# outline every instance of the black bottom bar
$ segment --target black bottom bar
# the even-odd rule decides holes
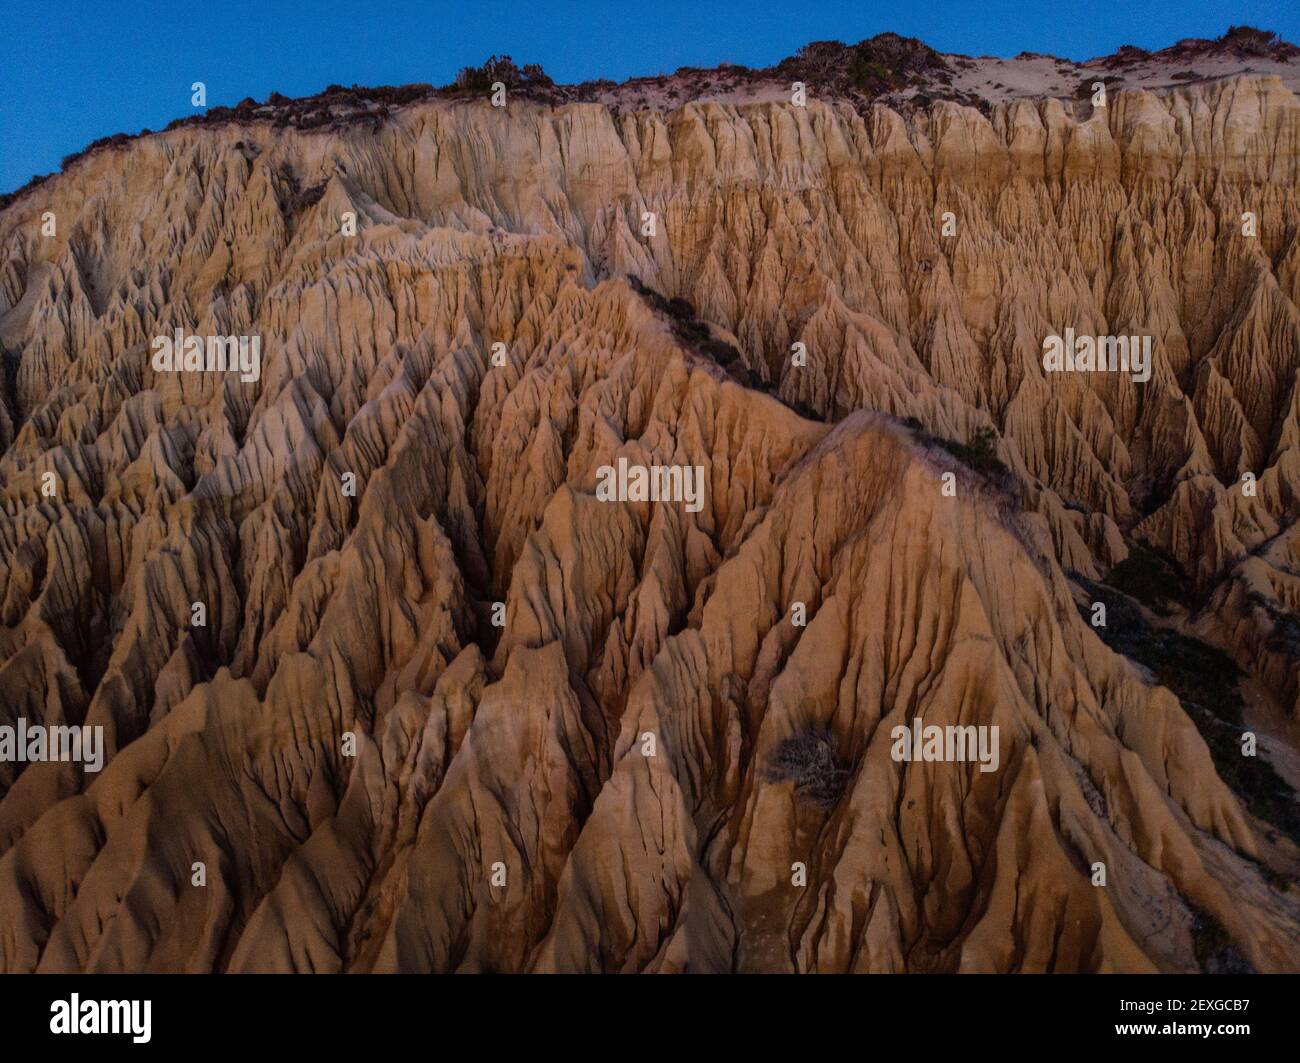
[[[491,1059],[508,1050],[619,1053],[679,1050],[717,1042],[732,1049],[754,1042],[767,1058],[849,1058],[878,1051],[899,1037],[928,1052],[940,1047],[1053,1051],[1129,1045],[1138,1050],[1201,1046],[1220,1054],[1243,1042],[1255,1048],[1292,1043],[1300,977],[1096,976],[1009,977],[981,976],[767,977],[656,978],[483,976],[12,976],[0,980],[0,1006],[7,1050],[18,1044],[47,1048],[71,1045],[92,1050],[111,1044],[142,1051],[200,1048],[204,1054],[241,1049],[343,1052],[424,1043],[432,1056],[451,1050]]]

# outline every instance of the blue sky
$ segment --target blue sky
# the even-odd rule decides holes
[[[767,66],[811,40],[832,38],[850,42],[888,30],[920,38],[942,51],[1004,55],[1030,49],[1080,59],[1111,52],[1123,43],[1159,48],[1185,36],[1218,36],[1230,24],[1257,24],[1300,42],[1300,4],[1292,0],[1143,0],[1139,3],[926,0],[920,4],[807,0],[671,0],[631,3],[621,0],[563,0],[444,2],[329,0],[310,5],[268,0],[253,3],[140,0],[129,5],[61,0],[6,0],[0,46],[0,191],[10,191],[35,174],[58,170],[60,159],[102,135],[160,127],[190,112],[190,83],[205,81],[210,107],[276,91],[292,96],[315,93],[331,82],[368,85],[450,81],[460,67],[478,64],[493,52],[540,64],[558,81],[573,82],[596,77],[624,78],[725,61]]]

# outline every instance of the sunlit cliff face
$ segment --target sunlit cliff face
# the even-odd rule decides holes
[[[7,970],[1296,970],[1300,965],[1300,869],[1286,788],[1266,757],[1244,755],[1243,732],[1282,735],[1300,711],[1300,311],[1300,101],[1279,77],[1240,76],[1158,91],[1113,90],[1103,106],[1048,99],[873,109],[817,97],[620,111],[593,103],[425,101],[370,124],[306,133],[257,122],[180,129],[91,154],[0,212],[0,724],[102,728],[103,770],[67,758],[0,762],[0,968]],[[1145,372],[1046,367],[1045,342],[1068,331],[1104,350],[1131,336],[1149,353]],[[257,371],[208,363],[209,339],[259,356]],[[161,370],[155,339],[199,339],[188,364],[184,341]],[[1222,669],[1201,701],[1199,653]]]

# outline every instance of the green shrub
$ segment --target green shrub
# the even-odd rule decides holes
[[[1191,603],[1191,594],[1187,580],[1174,560],[1141,542],[1134,545],[1128,557],[1112,568],[1108,580],[1111,585],[1162,615],[1168,615],[1177,607],[1188,607]]]
[[[998,433],[989,426],[979,426],[969,441],[964,443],[929,433],[916,418],[910,417],[902,420],[922,444],[941,448],[970,469],[978,473],[995,486],[1009,491],[1016,486],[1016,478],[1009,468],[1002,462],[997,452]]]
[[[494,83],[500,82],[508,88],[551,88],[555,83],[545,73],[541,66],[536,64],[525,64],[521,69],[508,55],[500,56],[493,55],[479,67],[464,67],[458,74],[451,87],[458,91],[471,92],[488,92]]]
[[[1152,628],[1129,599],[1108,586],[1075,577],[1093,600],[1106,604],[1106,626],[1094,630],[1113,649],[1141,665],[1176,696],[1205,741],[1219,777],[1239,796],[1250,812],[1300,844],[1300,808],[1294,790],[1263,757],[1243,757],[1241,743],[1245,705],[1238,685],[1239,669],[1225,653],[1201,641],[1164,628]],[[1082,604],[1078,607],[1085,620],[1090,620],[1090,608]]]

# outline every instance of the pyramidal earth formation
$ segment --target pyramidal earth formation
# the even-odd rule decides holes
[[[446,88],[329,89],[315,97],[211,108],[160,133],[111,137],[6,200],[0,214],[0,754],[0,969],[7,971],[880,971],[1298,971],[1300,954],[1300,50],[1256,30],[1076,63],[1030,54],[1007,60],[942,55],[901,37],[810,45],[782,64],[567,86],[498,58]]]

